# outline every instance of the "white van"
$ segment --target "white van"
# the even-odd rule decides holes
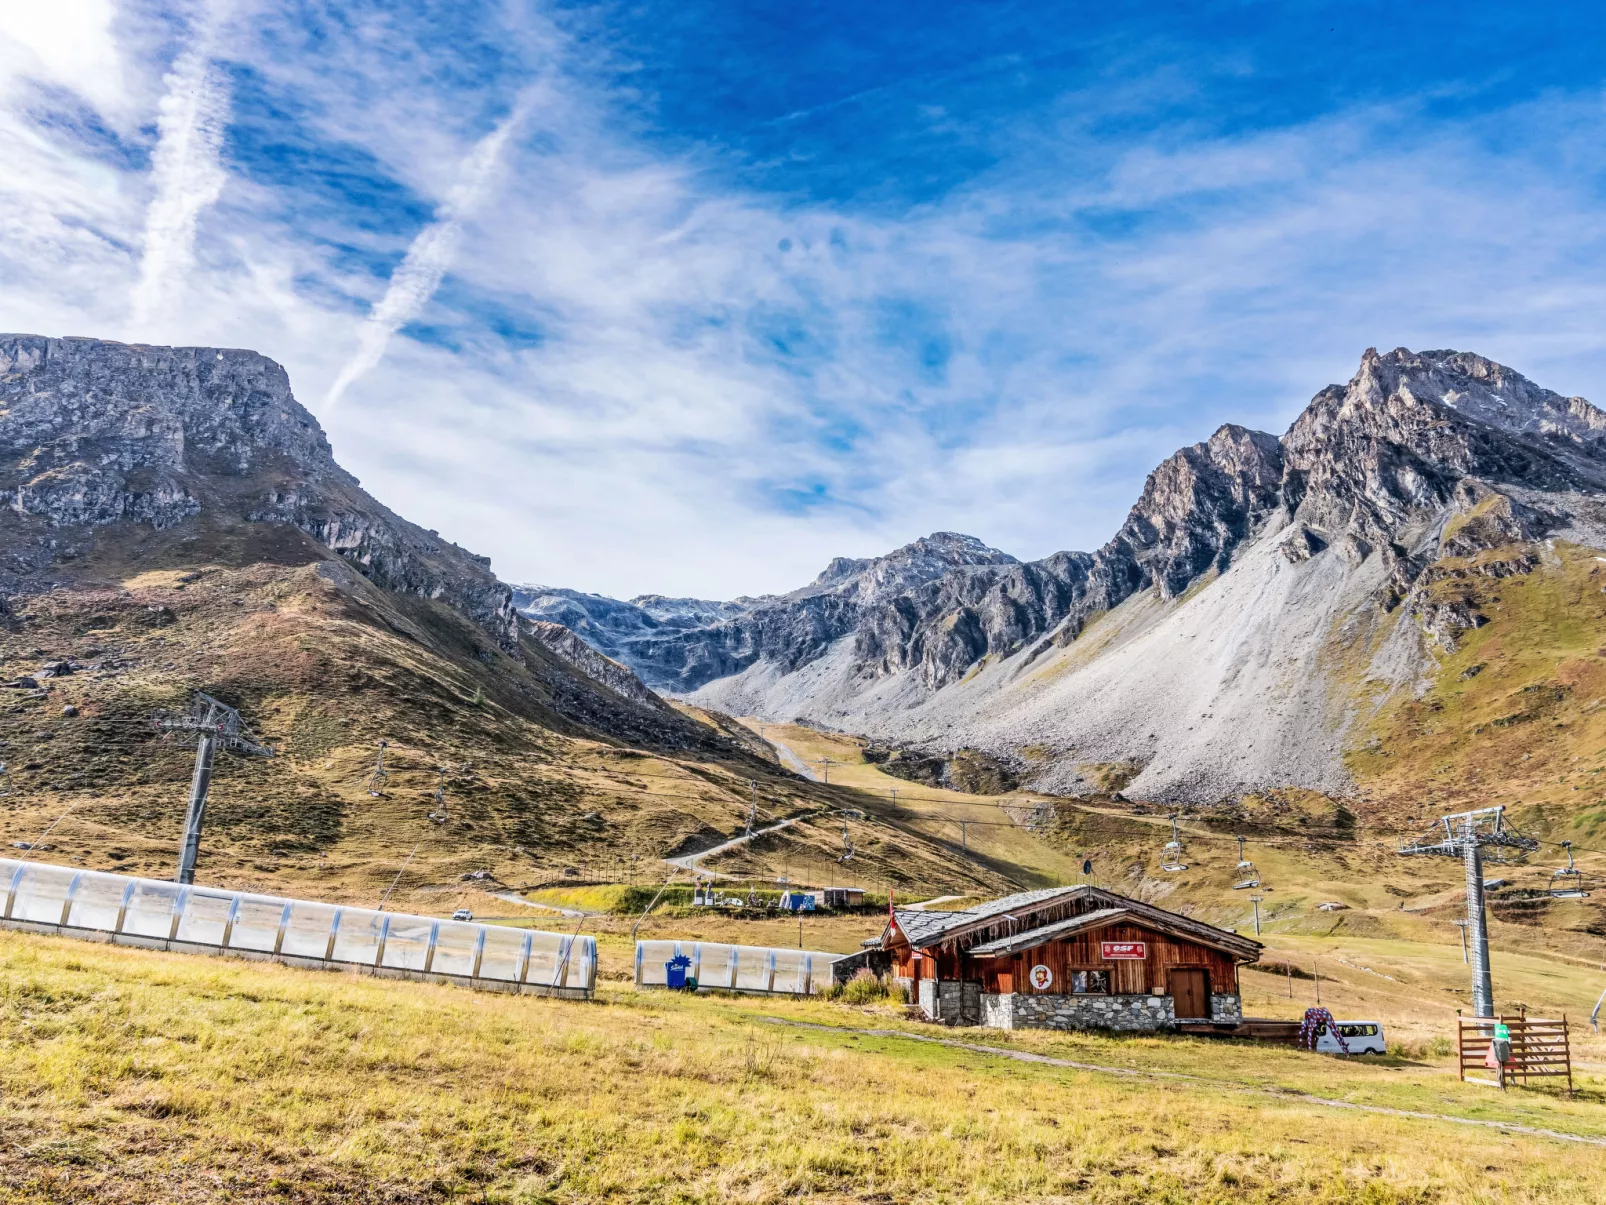
[[[1349,1054],[1383,1054],[1387,1053],[1385,1037],[1381,1023],[1376,1021],[1354,1021],[1338,1020],[1335,1024],[1344,1041],[1344,1047],[1340,1046],[1339,1042],[1324,1023],[1318,1031],[1315,1048],[1318,1053],[1343,1054],[1346,1046]]]

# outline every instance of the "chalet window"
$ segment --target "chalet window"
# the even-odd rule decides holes
[[[1071,971],[1071,988],[1073,994],[1108,994],[1110,990],[1109,972],[1105,970]]]

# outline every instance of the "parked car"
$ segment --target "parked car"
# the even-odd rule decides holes
[[[470,921],[474,918],[471,910],[464,908],[460,908],[453,912],[451,919],[455,921]]]
[[[1322,1053],[1343,1054],[1346,1046],[1349,1054],[1386,1054],[1386,1042],[1382,1024],[1376,1021],[1338,1020],[1335,1024],[1344,1041],[1343,1048],[1326,1025],[1322,1025],[1317,1034],[1316,1051]]]

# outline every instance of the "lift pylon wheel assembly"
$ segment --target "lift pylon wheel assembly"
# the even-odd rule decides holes
[[[1170,818],[1172,826],[1172,839],[1163,846],[1161,870],[1173,873],[1188,870],[1188,865],[1183,861],[1184,849],[1179,833],[1176,814],[1172,814]]]
[[[1562,899],[1574,899],[1589,898],[1590,892],[1586,890],[1582,874],[1574,865],[1571,840],[1561,842],[1567,857],[1567,867],[1554,870],[1549,883],[1548,893],[1551,898]]]

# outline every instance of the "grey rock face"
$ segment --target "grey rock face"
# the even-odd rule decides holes
[[[332,549],[379,586],[445,602],[487,629],[506,649],[517,647],[517,620],[509,589],[490,572],[489,562],[407,522],[374,500],[336,462],[317,420],[294,399],[283,367],[254,352],[228,349],[156,347],[87,339],[0,334],[0,503],[20,518],[36,520],[53,533],[40,547],[47,550],[93,528],[126,521],[171,529],[207,512],[223,520],[291,525]]]
[[[947,575],[1018,564],[1015,559],[968,536],[940,531],[877,559],[835,559],[813,583],[787,595],[740,599],[727,603],[645,596],[628,603],[573,591],[522,587],[516,601],[522,614],[568,625],[599,650],[631,666],[650,686],[682,692],[738,672],[766,657],[789,673],[817,658],[836,640],[857,628],[863,615],[874,606]]]
[[[556,655],[594,681],[602,684],[622,697],[645,706],[664,708],[662,701],[648,689],[634,673],[623,665],[599,653],[569,628],[557,623],[536,620],[528,622],[527,629],[534,638]]]

